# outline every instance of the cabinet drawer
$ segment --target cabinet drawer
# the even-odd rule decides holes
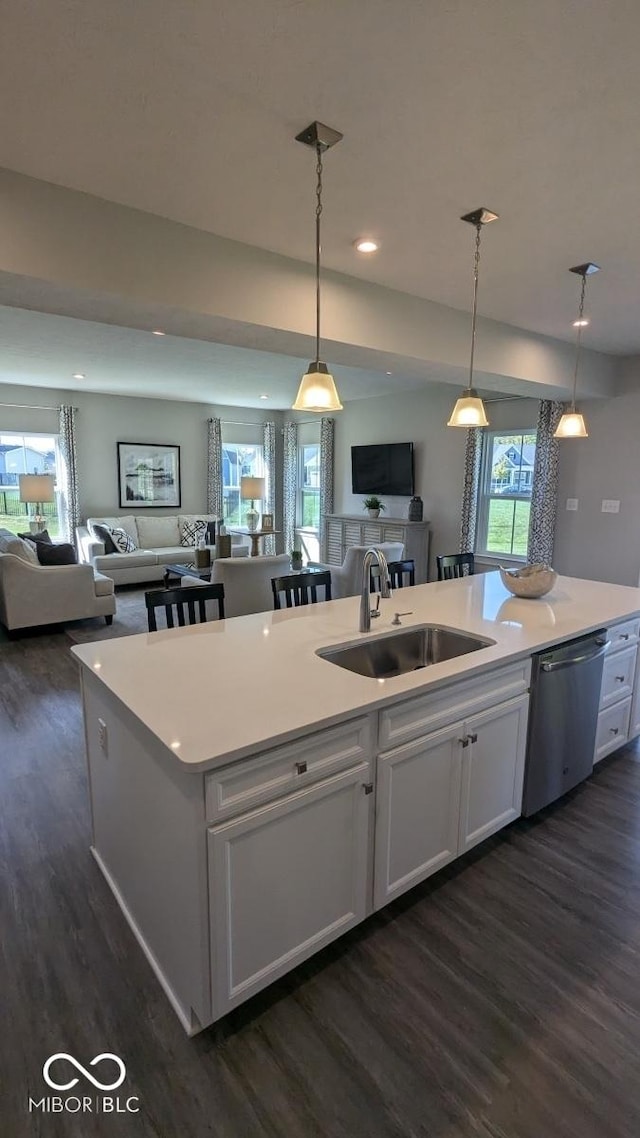
[[[624,743],[628,737],[631,706],[631,697],[615,704],[601,712],[598,717],[594,762],[597,762]]]
[[[367,717],[361,717],[332,728],[305,736],[281,747],[217,770],[206,776],[206,821],[216,821],[232,817],[364,761],[369,761],[371,754],[371,720]]]
[[[609,653],[613,652],[617,649],[637,642],[640,631],[640,618],[635,618],[613,626],[608,629],[608,638],[610,641]]]
[[[381,712],[379,719],[379,749],[384,751],[441,728],[457,720],[463,720],[470,715],[524,693],[528,690],[530,674],[530,658],[479,676],[474,679],[449,684],[445,689],[408,699]]]
[[[600,701],[600,709],[605,708],[618,701],[631,695],[633,688],[637,651],[637,646],[621,649],[612,654],[608,654],[604,663]]]

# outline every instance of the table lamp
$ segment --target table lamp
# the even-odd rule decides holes
[[[46,526],[46,519],[41,512],[43,503],[55,502],[54,487],[55,480],[53,474],[19,474],[19,499],[23,503],[36,505],[36,516],[28,522],[31,533],[41,532]]]
[[[245,518],[246,524],[249,531],[253,532],[257,530],[260,516],[259,512],[255,508],[255,500],[264,501],[265,491],[265,477],[242,476],[240,493],[242,499],[251,500],[251,507],[247,512]]]

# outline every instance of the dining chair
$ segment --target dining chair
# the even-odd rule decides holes
[[[218,601],[218,619],[224,619],[224,586],[220,584],[205,584],[194,587],[179,587],[167,589],[150,590],[145,593],[145,603],[147,610],[148,628],[151,633],[157,631],[156,609],[164,608],[167,628],[174,628],[174,608],[178,627],[206,622],[208,618],[206,608],[206,601]]]
[[[327,601],[332,599],[331,588],[331,571],[323,572],[308,572],[294,573],[277,577],[271,579],[274,609],[279,611],[282,607],[280,594],[284,594],[286,608],[315,603],[323,599]],[[324,587],[324,598],[319,598],[316,590],[320,587]]]
[[[470,552],[450,555],[440,555],[436,557],[437,567],[437,573],[438,581],[448,580],[474,574],[474,555]]]
[[[406,585],[411,586],[415,585],[415,563],[413,559],[405,559],[387,563],[390,583],[393,588],[400,588]],[[370,572],[370,589],[373,593],[379,591],[379,567],[372,564]]]

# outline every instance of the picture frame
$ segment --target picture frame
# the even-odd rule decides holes
[[[262,531],[272,531],[274,528],[274,515],[270,513],[262,514],[261,527]]]
[[[180,445],[117,441],[119,497],[120,508],[181,507]]]

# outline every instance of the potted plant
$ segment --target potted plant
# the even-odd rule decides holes
[[[291,566],[292,570],[300,570],[303,568],[302,557],[302,551],[298,549],[292,549],[290,552]]]
[[[369,517],[376,518],[379,516],[380,512],[385,510],[385,506],[377,495],[371,495],[364,499],[363,506],[368,510]]]

